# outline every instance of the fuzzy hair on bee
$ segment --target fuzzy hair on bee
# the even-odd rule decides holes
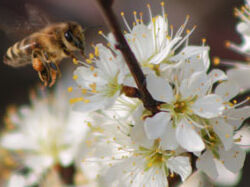
[[[61,60],[68,57],[75,58],[74,52],[79,50],[84,57],[85,42],[84,29],[78,23],[74,22],[63,22],[61,23],[56,23],[49,25],[42,29],[26,37],[20,41],[16,42],[13,46],[9,47],[4,57],[4,63],[10,66],[15,67],[19,67],[24,66],[31,63],[33,68],[38,72],[39,77],[45,86],[53,86],[55,83],[57,78],[60,74],[60,70],[58,66]]]

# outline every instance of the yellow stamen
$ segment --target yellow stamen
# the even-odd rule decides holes
[[[147,165],[147,167],[152,167],[153,163],[151,162],[150,161]]]
[[[97,46],[95,48],[95,55],[98,56],[99,56],[99,50]]]
[[[69,104],[73,104],[77,102],[83,101],[83,97],[79,97],[77,98],[71,98],[69,102],[71,103]]]
[[[72,87],[68,87],[67,91],[68,89],[68,92],[72,92],[73,90],[73,88]]]
[[[83,102],[85,103],[89,103],[91,101],[88,99],[84,99]]]
[[[213,62],[215,66],[216,64],[216,66],[220,64],[220,58],[218,57],[214,57]]]
[[[92,60],[88,59],[86,59],[86,62],[89,64],[93,63],[92,62]]]
[[[94,57],[94,54],[93,53],[89,53],[89,58],[91,61]]]
[[[228,49],[231,45],[230,41],[226,41],[225,44],[225,45]]]
[[[82,94],[86,94],[87,93],[87,89],[82,89]]]
[[[78,64],[78,60],[75,58],[73,58],[73,62],[76,66]]]

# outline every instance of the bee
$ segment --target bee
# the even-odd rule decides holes
[[[38,76],[45,86],[49,86],[50,87],[54,85],[58,76],[60,74],[60,70],[58,66],[61,60],[65,58],[70,57],[76,59],[73,52],[79,51],[85,57],[84,53],[85,45],[85,41],[84,30],[78,23],[74,22],[63,22],[61,23],[55,23],[47,26],[39,31],[32,34],[17,42],[9,48],[4,56],[4,63],[13,67],[20,67],[28,64],[32,64],[33,69],[38,72]]]

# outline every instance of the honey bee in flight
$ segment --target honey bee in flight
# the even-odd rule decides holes
[[[61,60],[67,57],[75,58],[73,53],[79,50],[84,57],[85,40],[83,28],[76,22],[63,22],[49,25],[39,31],[32,34],[20,41],[15,43],[14,45],[9,48],[4,56],[4,63],[9,65],[13,67],[20,67],[28,64],[32,64],[33,68],[38,72],[39,77],[45,86],[53,86],[56,81],[57,76],[60,75],[60,70],[58,66]]]

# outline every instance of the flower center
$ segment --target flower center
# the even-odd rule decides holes
[[[121,89],[121,85],[119,84],[118,83],[118,74],[120,73],[117,73],[115,77],[108,82],[109,83],[105,85],[107,86],[106,88],[104,94],[105,92],[105,96],[110,97],[114,96],[117,92],[118,91]]]
[[[188,105],[186,101],[176,101],[173,106],[174,106],[174,112],[177,113],[185,113],[187,111],[188,107]]]
[[[159,143],[157,139],[156,141],[153,149],[149,149],[142,147],[140,147],[140,155],[144,156],[146,159],[146,163],[145,170],[147,170],[152,167],[161,167],[163,163],[165,166],[167,161],[170,157],[172,157],[174,153],[173,151],[161,150],[159,147]]]

